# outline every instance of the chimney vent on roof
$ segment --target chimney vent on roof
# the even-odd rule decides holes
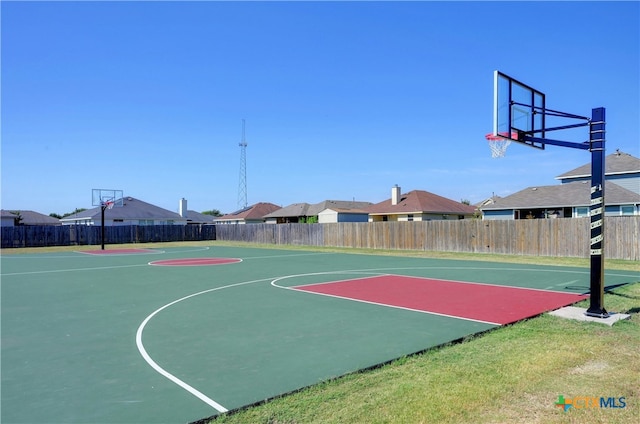
[[[182,198],[179,203],[179,213],[181,217],[186,218],[187,216],[187,200],[183,198]]]
[[[399,202],[401,198],[401,189],[396,183],[394,187],[392,187],[391,202],[392,205],[397,205]]]

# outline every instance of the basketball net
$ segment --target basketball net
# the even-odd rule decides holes
[[[107,209],[112,209],[114,206],[115,202],[111,201],[108,201],[104,202],[104,207]]]
[[[511,140],[509,139],[494,135],[494,134],[490,133],[485,136],[488,142],[491,152],[492,158],[500,158],[504,157],[508,146],[511,144]]]

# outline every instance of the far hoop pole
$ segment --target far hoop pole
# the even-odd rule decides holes
[[[114,203],[113,201],[106,201],[108,202],[103,202],[101,206],[101,250],[105,250],[105,211],[106,209],[110,209],[113,207]]]

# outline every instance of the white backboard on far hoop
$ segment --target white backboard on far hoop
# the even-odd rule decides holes
[[[92,206],[103,206],[109,203],[113,203],[112,207],[120,207],[124,205],[124,201],[123,190],[101,189],[92,189]]]

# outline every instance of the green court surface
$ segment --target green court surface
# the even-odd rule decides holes
[[[219,246],[205,247],[174,247],[96,255],[78,252],[1,255],[2,350],[1,375],[1,422],[6,423],[186,423],[244,406],[497,327],[493,322],[300,291],[294,287],[390,275],[480,284],[484,287],[504,286],[536,289],[551,293],[585,294],[589,286],[589,269],[435,259]],[[606,271],[607,287],[640,280],[640,273],[631,271]],[[497,307],[509,310],[509,298],[483,299]],[[169,266],[149,263],[176,259],[189,259]],[[199,263],[202,258],[216,259],[211,266]],[[440,301],[456,305],[456,295]],[[222,259],[239,259],[228,263],[218,263]]]

